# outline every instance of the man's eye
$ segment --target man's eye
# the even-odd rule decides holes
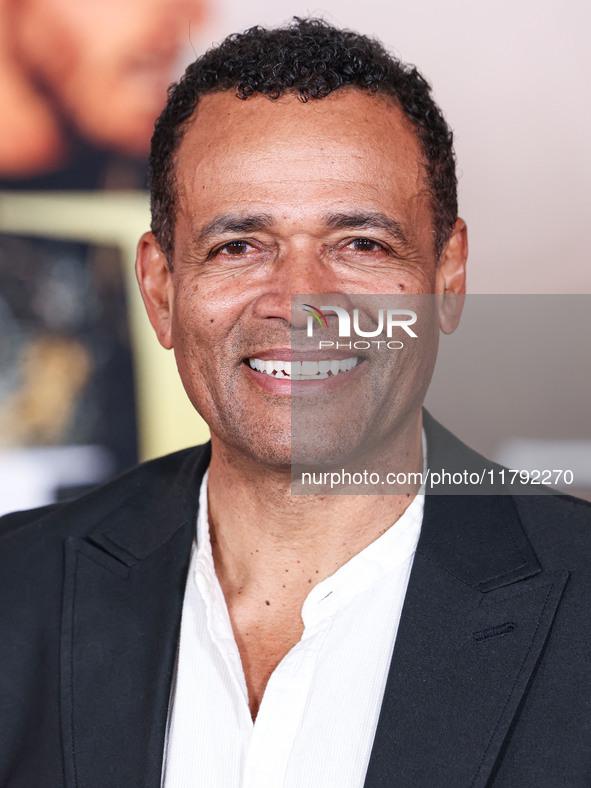
[[[365,252],[373,252],[378,251],[382,249],[381,245],[374,241],[370,239],[366,238],[356,238],[348,244],[348,247],[356,251]]]
[[[237,256],[245,254],[251,247],[246,241],[236,240],[226,244],[218,250],[219,253],[226,254],[232,256]]]

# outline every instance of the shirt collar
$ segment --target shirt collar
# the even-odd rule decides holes
[[[314,587],[306,598],[302,608],[302,620],[307,628],[329,617],[345,606],[358,594],[368,589],[389,573],[399,568],[414,555],[420,534],[424,508],[424,484],[401,517],[378,538],[349,560],[334,573]],[[209,531],[207,489],[209,468],[203,478],[200,490],[196,532],[197,550],[194,578],[203,595],[209,595],[211,601],[222,594],[215,572]],[[427,469],[427,455],[426,438],[423,430],[423,471]]]

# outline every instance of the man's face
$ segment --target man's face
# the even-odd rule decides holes
[[[361,427],[374,428],[377,409],[384,404],[375,393],[385,373],[378,363],[361,363],[351,370],[319,381],[289,382],[253,369],[250,360],[289,360],[291,353],[290,327],[305,327],[306,313],[291,314],[292,294],[375,294],[426,294],[464,289],[465,243],[459,254],[445,252],[438,266],[435,258],[430,197],[417,138],[404,115],[391,101],[354,90],[341,90],[322,100],[303,103],[291,96],[274,101],[258,95],[243,101],[226,92],[204,96],[183,140],[176,159],[178,205],[172,273],[167,271],[163,257],[149,235],[139,244],[138,272],[150,316],[163,345],[174,348],[181,377],[191,401],[209,424],[213,437],[270,466],[289,463],[291,400],[304,389],[318,400],[328,396],[333,404],[342,396],[355,404]],[[424,378],[434,359],[426,358],[411,373]],[[407,400],[413,386],[406,385]]]
[[[10,5],[12,17],[9,21],[16,64],[44,89],[81,135],[99,147],[113,148],[132,154],[144,154],[148,148],[155,118],[164,104],[166,92],[180,47],[190,42],[190,29],[201,22],[206,0],[17,0]]]

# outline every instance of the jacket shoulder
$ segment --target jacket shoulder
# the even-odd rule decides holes
[[[514,502],[523,527],[540,561],[546,568],[560,568],[569,567],[576,571],[590,572],[591,566],[591,502],[566,495],[540,495],[515,496]]]
[[[45,536],[49,528],[62,538],[69,535],[78,535],[79,528],[83,534],[87,523],[96,522],[134,496],[157,495],[159,489],[164,492],[170,488],[180,476],[209,458],[209,443],[165,455],[140,464],[88,492],[75,500],[11,513],[0,517],[0,545],[6,549],[12,540],[26,539],[29,535],[35,539],[41,531]]]
[[[480,500],[481,511],[494,511],[494,499],[512,501],[522,526],[533,549],[544,568],[552,569],[570,568],[588,572],[591,568],[591,502],[562,494],[540,485],[513,485],[504,483],[486,488]],[[467,446],[424,411],[423,419],[427,437],[429,464],[436,468],[444,467],[448,470],[488,471],[493,470],[496,479],[502,467],[490,461]],[[468,486],[465,491],[458,487],[453,489],[474,496],[474,488]]]

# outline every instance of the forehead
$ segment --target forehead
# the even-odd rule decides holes
[[[325,207],[348,206],[383,209],[385,201],[396,205],[397,212],[413,211],[418,202],[424,203],[428,193],[420,143],[410,122],[393,100],[354,89],[340,89],[323,99],[301,102],[292,94],[273,101],[258,94],[244,101],[227,92],[207,95],[201,100],[181,142],[175,161],[177,193],[180,211],[197,221],[204,218],[202,213],[232,211],[242,202],[279,213],[283,210],[305,212],[325,201]]]

